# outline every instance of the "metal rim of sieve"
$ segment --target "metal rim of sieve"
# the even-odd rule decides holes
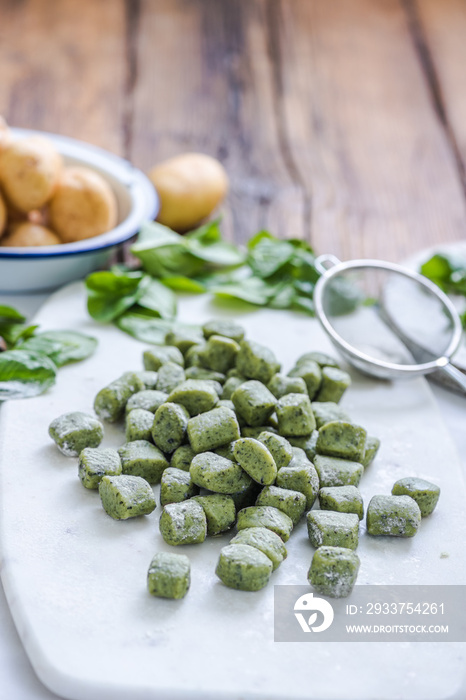
[[[453,304],[443,291],[424,276],[393,263],[372,259],[342,262],[333,255],[322,255],[317,258],[315,262],[317,269],[322,273],[316,285],[314,292],[314,301],[316,316],[336,347],[352,364],[369,373],[388,378],[393,377],[411,377],[430,373],[446,367],[449,363],[452,356],[460,344],[463,330],[459,316]],[[441,356],[429,362],[406,365],[388,362],[374,358],[355,348],[341,337],[334,329],[323,309],[323,296],[327,283],[341,273],[350,270],[366,269],[373,268],[396,273],[406,277],[420,284],[438,298],[448,312],[453,324],[452,336],[447,348]]]

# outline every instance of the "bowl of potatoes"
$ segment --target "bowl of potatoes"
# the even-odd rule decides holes
[[[49,290],[83,277],[92,271],[107,264],[118,246],[136,234],[143,221],[152,219],[158,214],[159,202],[154,186],[146,176],[127,161],[102,149],[74,139],[53,134],[23,129],[10,128],[0,120],[0,292],[28,292]]]

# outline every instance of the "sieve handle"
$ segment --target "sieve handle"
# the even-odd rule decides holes
[[[466,396],[466,375],[460,370],[450,363],[433,373],[427,376],[446,388],[456,391]]]

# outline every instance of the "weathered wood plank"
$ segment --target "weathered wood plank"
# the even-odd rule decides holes
[[[466,3],[462,0],[444,0],[440,3],[433,0],[424,0],[417,2],[410,0],[412,4],[412,14],[417,21],[419,34],[425,45],[427,68],[432,73],[430,77],[437,89],[438,108],[443,115],[447,136],[451,140],[453,148],[457,150],[458,162],[458,171],[463,183],[463,188],[466,193],[466,76],[465,72],[466,62]]]
[[[281,99],[287,139],[292,156],[307,187],[312,204],[312,240],[318,251],[332,252],[346,259],[359,256],[398,259],[426,246],[464,238],[466,220],[465,203],[454,155],[433,107],[429,91],[412,38],[405,9],[397,0],[335,0],[331,2],[288,0],[272,0],[269,21],[275,26],[281,47],[282,69]]]
[[[138,45],[138,70],[134,95],[134,121],[132,141],[132,158],[136,165],[145,169],[164,158],[189,150],[201,151],[217,157],[224,163],[231,178],[231,192],[223,209],[225,234],[242,241],[263,227],[281,236],[303,236],[303,205],[301,188],[284,161],[277,129],[276,108],[268,43],[265,1],[221,2],[214,0],[144,0],[141,5]]]
[[[56,132],[85,140],[118,153],[123,151],[124,92],[127,79],[125,6],[123,0],[101,0],[94,2],[67,0],[24,0],[17,2],[0,0],[0,110],[12,125]]]

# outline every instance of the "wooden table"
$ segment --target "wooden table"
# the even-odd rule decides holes
[[[306,237],[319,253],[331,251],[344,259],[361,256],[398,260],[425,246],[463,239],[466,231],[466,1],[460,0],[120,0],[0,0],[0,110],[12,125],[47,130],[83,139],[125,156],[142,169],[179,152],[198,149],[222,160],[231,178],[231,193],[223,209],[223,227],[227,237],[242,241],[263,227],[282,237]]]

